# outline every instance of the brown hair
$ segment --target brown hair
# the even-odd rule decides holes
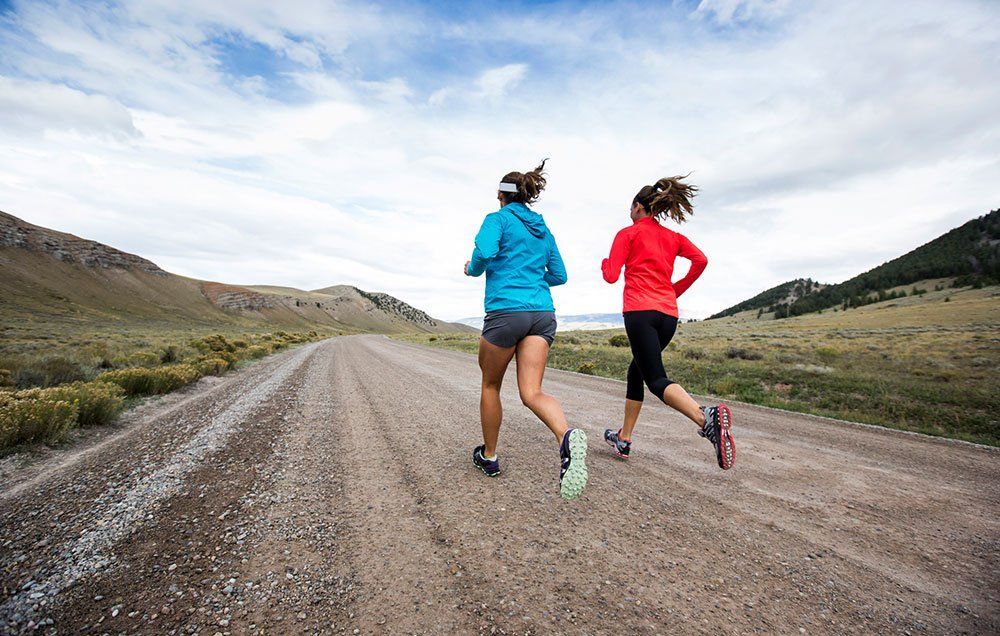
[[[660,218],[667,216],[679,223],[686,221],[689,216],[693,215],[693,207],[692,200],[698,192],[698,187],[683,182],[691,174],[659,179],[655,184],[644,186],[634,198],[632,203],[638,203],[648,212],[655,217]]]
[[[518,192],[503,192],[505,199],[508,203],[515,202],[530,204],[537,201],[547,182],[543,170],[548,159],[546,158],[533,170],[525,173],[515,172],[507,173],[500,181],[515,184]]]

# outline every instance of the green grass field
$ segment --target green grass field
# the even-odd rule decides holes
[[[921,297],[880,303],[846,311],[831,311],[782,320],[756,320],[756,312],[724,319],[682,324],[663,357],[669,375],[693,393],[971,441],[995,446],[1000,445],[1000,375],[1000,287],[934,290]],[[609,345],[610,339],[624,330],[561,332],[551,351],[548,366],[623,380],[632,355],[627,347]],[[478,334],[437,336],[417,335],[399,337],[413,342],[474,353],[478,345]]]

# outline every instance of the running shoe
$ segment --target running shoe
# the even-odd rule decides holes
[[[586,464],[587,442],[586,433],[580,429],[569,429],[564,436],[560,448],[561,461],[560,480],[560,496],[567,500],[572,500],[579,496],[586,484],[588,476]]]
[[[615,455],[620,458],[626,460],[629,458],[630,448],[631,442],[620,438],[620,428],[617,433],[610,429],[606,429],[604,433],[604,439],[614,450]]]
[[[472,458],[474,465],[481,469],[488,477],[496,477],[501,473],[498,458],[488,459],[482,454],[486,445],[480,445],[475,448],[473,452]]]
[[[716,407],[702,407],[705,414],[705,422],[698,434],[712,442],[715,447],[719,466],[724,470],[732,468],[736,459],[736,448],[735,441],[731,433],[732,415],[729,407],[724,404],[720,404]]]

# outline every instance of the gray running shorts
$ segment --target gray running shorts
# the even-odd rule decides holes
[[[529,312],[510,312],[489,314],[485,317],[482,334],[484,338],[492,344],[506,349],[514,346],[527,336],[535,335],[543,337],[551,347],[556,333],[557,323],[554,312],[545,312],[531,311]]]

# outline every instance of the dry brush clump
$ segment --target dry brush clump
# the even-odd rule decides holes
[[[610,337],[608,341],[608,344],[613,347],[630,347],[629,337],[625,334],[617,334]]]
[[[112,422],[120,413],[124,407],[124,399],[125,391],[119,386],[110,383],[96,382],[76,382],[47,389],[34,389],[48,399],[62,400],[74,405],[77,409],[77,424],[82,427],[101,425]]]
[[[48,399],[39,397],[25,400],[16,393],[3,391],[0,395],[0,449],[5,449],[22,443],[37,442],[55,443],[61,440],[77,421],[77,408],[65,400]]]
[[[137,367],[106,372],[98,376],[97,380],[118,385],[131,397],[163,394],[173,391],[193,382],[202,376],[193,365],[183,363],[155,368]]]
[[[222,334],[213,334],[192,340],[185,346],[154,344],[145,339],[131,340],[130,346],[143,348],[115,352],[105,342],[89,349],[77,360],[64,356],[20,356],[3,359],[0,371],[0,449],[33,442],[53,443],[62,440],[72,428],[111,423],[125,407],[125,398],[164,394],[186,386],[206,375],[220,375],[233,368],[242,360],[258,359],[294,344],[311,341],[322,337],[316,331],[292,334],[281,332],[246,335],[231,340]]]

